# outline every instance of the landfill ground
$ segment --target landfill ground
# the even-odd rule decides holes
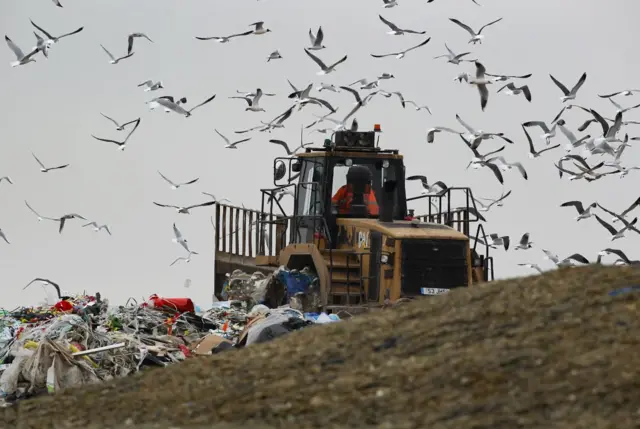
[[[467,428],[511,429],[516,428],[640,428],[640,290],[611,297],[610,290],[640,284],[640,272],[637,268],[590,266],[582,268],[566,268],[539,276],[497,282],[426,299],[337,323],[311,327],[270,342],[202,358],[97,385],[70,389],[57,394],[24,401],[0,411],[0,427],[16,429],[71,428],[95,429],[148,428],[178,429],[293,428]]]

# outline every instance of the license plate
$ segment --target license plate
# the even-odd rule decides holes
[[[420,290],[422,295],[437,295],[449,292],[449,289],[437,288],[421,288]]]

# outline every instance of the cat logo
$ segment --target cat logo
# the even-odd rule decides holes
[[[367,231],[368,232],[359,231],[358,234],[358,247],[361,248],[369,248],[369,232]]]

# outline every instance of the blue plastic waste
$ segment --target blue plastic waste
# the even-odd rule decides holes
[[[615,296],[636,291],[640,291],[640,285],[632,285],[634,286],[630,286],[618,289],[615,289],[609,292],[610,297],[611,296]]]
[[[288,299],[298,293],[305,293],[313,281],[315,277],[310,275],[294,271],[293,272],[282,270],[277,275],[279,281],[286,286]]]

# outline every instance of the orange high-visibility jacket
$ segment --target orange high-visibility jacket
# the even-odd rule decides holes
[[[350,210],[353,197],[351,185],[342,185],[332,198],[332,203],[337,204],[339,214],[348,214]],[[379,209],[375,194],[370,185],[367,185],[365,189],[364,198],[364,202],[368,209],[369,215],[375,216],[379,215]]]

